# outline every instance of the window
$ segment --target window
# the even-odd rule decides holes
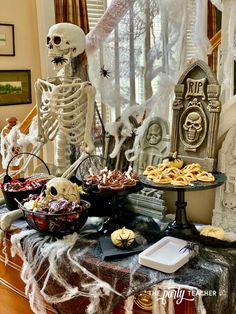
[[[89,26],[90,30],[94,28],[98,21],[104,13],[104,12],[106,8],[106,0],[87,0],[87,10],[88,14]]]
[[[171,76],[174,70],[176,76],[185,68],[186,61],[197,55],[199,48],[192,40],[192,35],[196,17],[196,0],[190,0],[181,8],[185,12],[177,17],[179,21],[175,21],[173,11],[172,14],[172,23],[168,19],[170,14],[165,6],[153,1],[138,1],[130,2],[129,11],[121,18],[119,23],[105,41],[104,48],[99,57],[100,67],[104,66],[109,69],[109,65],[113,74],[113,80],[112,84],[117,93],[127,100],[125,105],[119,105],[118,97],[116,101],[118,104],[115,110],[109,110],[111,114],[111,121],[117,119],[126,107],[136,104],[140,105],[144,103],[156,93],[160,87],[161,75]],[[104,1],[88,0],[88,12],[90,27],[94,27],[99,19],[102,15],[105,6]],[[178,39],[176,35],[176,29],[183,38]],[[108,103],[108,108],[114,108],[114,104]],[[109,119],[107,114],[102,114],[106,121]],[[204,20],[207,12],[206,10],[201,20]],[[171,99],[167,99],[167,105],[171,103]],[[106,65],[107,59],[109,59],[110,64]],[[185,23],[181,23],[180,19],[185,20]],[[110,49],[110,56],[106,57]],[[183,46],[184,50],[179,52]],[[178,8],[175,7],[176,13]]]

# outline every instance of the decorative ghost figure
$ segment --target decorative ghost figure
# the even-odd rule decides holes
[[[75,183],[73,183],[67,179],[65,178],[60,177],[56,177],[48,181],[48,182],[45,187],[45,188],[41,193],[38,200],[37,205],[39,207],[46,207],[50,201],[54,200],[65,199],[71,202],[80,202],[80,194]]]
[[[49,50],[48,54],[52,59],[52,63],[54,64],[54,68],[57,72],[66,65],[70,63],[71,60],[80,54],[85,50],[85,35],[82,29],[78,26],[74,24],[66,23],[59,23],[50,27],[47,36],[47,46]]]

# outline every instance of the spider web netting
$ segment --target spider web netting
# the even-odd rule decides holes
[[[107,19],[114,18],[113,13],[116,17],[111,29],[111,21],[101,20],[102,26],[97,32],[91,31],[87,36],[87,53],[89,57],[89,75],[90,79],[96,88],[101,92],[103,101],[107,104],[113,107],[119,105],[119,100],[124,106],[130,103],[130,86],[128,80],[131,71],[134,71],[135,78],[141,79],[142,72],[145,72],[145,79],[152,81],[156,78],[157,74],[173,75],[181,66],[177,61],[179,57],[175,50],[179,51],[178,47],[183,39],[183,19],[186,8],[185,1],[180,2],[183,4],[177,4],[173,1],[155,1],[136,0],[134,1],[122,1],[119,5],[116,0],[112,2]],[[114,78],[116,70],[115,54],[119,49],[119,69],[120,89],[119,91]],[[147,31],[150,32],[150,48],[145,52],[145,40],[147,36]],[[110,79],[103,76],[100,72],[101,66],[109,71]],[[164,43],[167,47],[163,48],[162,38],[168,34],[168,42]],[[133,58],[134,68],[130,70],[130,58]],[[99,60],[99,47],[101,47],[102,52],[102,60]],[[167,53],[166,60],[162,60],[165,53]],[[133,47],[130,46],[130,42],[133,38]],[[161,25],[168,20],[168,24]],[[137,98],[136,104],[140,103]],[[120,94],[119,99],[115,98]],[[157,79],[154,83],[158,84]]]
[[[98,24],[87,36],[87,47],[89,79],[99,92],[98,94],[103,103],[121,113],[121,121],[124,125],[123,130],[123,136],[131,136],[130,128],[128,116],[133,115],[140,121],[145,116],[144,122],[136,131],[136,137],[132,149],[126,152],[126,158],[130,161],[135,160],[138,155],[140,143],[148,124],[152,118],[158,116],[170,123],[171,119],[171,106],[174,96],[174,87],[181,73],[186,65],[186,33],[190,14],[197,14],[197,19],[191,35],[196,47],[194,58],[201,58],[206,55],[209,43],[203,29],[203,4],[202,0],[198,0],[195,7],[189,6],[188,1],[160,0],[141,0],[119,1],[113,0]],[[108,130],[111,134],[116,132],[114,126],[107,125]]]
[[[183,267],[173,274],[167,274],[144,267],[138,263],[138,255],[131,256],[106,262],[102,258],[102,252],[96,236],[90,239],[86,239],[76,233],[66,236],[61,239],[49,236],[45,236],[33,230],[25,230],[11,237],[11,251],[12,255],[18,254],[23,259],[23,266],[21,276],[26,285],[26,293],[29,297],[32,310],[38,314],[46,313],[43,300],[51,304],[55,304],[61,313],[79,314],[86,313],[90,314],[95,313],[110,313],[122,301],[127,299],[125,303],[126,313],[132,313],[134,295],[141,291],[151,287],[154,304],[153,313],[163,313],[167,301],[169,304],[169,308],[173,308],[173,301],[182,297],[173,295],[174,287],[178,290],[185,288],[196,291],[189,298],[197,301],[197,313],[235,313],[236,283],[229,278],[236,272],[234,261],[236,257],[235,249],[228,247],[220,250],[214,248],[200,247],[199,252]],[[201,294],[205,291],[215,291],[215,296]],[[170,294],[172,297],[168,301]]]

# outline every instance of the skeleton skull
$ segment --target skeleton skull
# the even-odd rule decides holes
[[[79,203],[80,199],[80,195],[76,185],[67,179],[65,178],[57,177],[48,181],[46,185],[44,190],[41,193],[38,200],[37,205],[39,207],[45,207],[48,205],[49,201],[56,200],[63,198],[71,202],[75,201]]]
[[[59,23],[50,27],[47,37],[47,46],[49,50],[48,55],[52,58],[52,62],[54,65],[54,69],[58,71],[70,62],[72,58],[77,56],[82,53],[85,49],[85,35],[82,29],[78,26],[74,24],[68,23]]]
[[[189,142],[192,143],[198,140],[200,135],[200,133],[203,129],[202,124],[202,118],[198,112],[190,112],[187,116],[185,122],[183,126],[183,128],[185,131],[186,137]]]

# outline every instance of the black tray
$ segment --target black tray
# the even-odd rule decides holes
[[[226,177],[224,173],[216,172],[215,173],[211,173],[215,176],[215,181],[213,182],[204,182],[198,181],[192,182],[188,185],[184,186],[175,186],[171,184],[159,184],[155,183],[150,179],[143,175],[140,176],[140,180],[144,185],[162,190],[175,191],[181,190],[188,191],[192,191],[205,190],[215,188],[221,185],[226,181]]]
[[[136,254],[141,252],[149,246],[152,244],[149,244],[151,243],[142,245],[138,244],[134,239],[134,242],[127,248],[117,248],[112,242],[109,236],[102,236],[99,238],[99,242],[101,247],[102,252],[102,256],[104,260],[119,258],[123,258],[130,255]]]

